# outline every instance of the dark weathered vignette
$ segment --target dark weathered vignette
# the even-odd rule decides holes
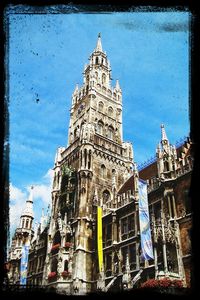
[[[134,1],[134,6],[126,4],[122,5],[91,5],[73,4],[73,2],[55,5],[50,3],[52,1],[28,1],[24,4],[22,0],[19,4],[8,4],[4,9],[3,14],[3,30],[1,35],[3,58],[2,68],[3,72],[2,91],[4,90],[3,101],[0,101],[1,105],[1,111],[3,115],[1,119],[2,126],[1,147],[2,153],[1,160],[2,164],[1,183],[1,188],[3,199],[2,215],[1,222],[2,222],[1,239],[3,248],[1,262],[1,266],[3,266],[3,272],[1,272],[2,281],[4,290],[5,290],[5,284],[6,272],[4,262],[5,264],[7,249],[7,241],[9,237],[9,74],[8,70],[9,62],[9,47],[8,43],[9,35],[9,14],[69,14],[74,13],[101,14],[99,13],[108,14],[119,12],[126,12],[171,11],[191,11],[190,28],[190,52],[191,56],[190,63],[190,99],[189,103],[190,109],[190,123],[191,127],[190,136],[194,144],[194,153],[195,161],[191,187],[191,195],[193,200],[193,206],[194,216],[193,223],[194,227],[192,235],[192,241],[194,254],[193,259],[194,277],[197,278],[199,269],[197,257],[197,252],[199,249],[197,245],[198,239],[196,230],[197,226],[197,217],[196,208],[198,208],[197,200],[194,196],[197,192],[195,184],[196,173],[199,169],[199,162],[197,157],[199,152],[199,133],[196,128],[198,128],[194,112],[197,111],[198,107],[194,101],[197,94],[197,87],[194,75],[196,79],[197,73],[198,52],[200,53],[197,43],[197,34],[199,34],[199,17],[194,8],[191,9],[187,6],[193,1],[166,1],[164,6],[160,3],[155,7],[157,1],[143,1]],[[194,287],[196,287],[198,283],[193,279],[194,283]],[[148,4],[151,2],[152,7]],[[26,3],[31,2],[30,4]]]

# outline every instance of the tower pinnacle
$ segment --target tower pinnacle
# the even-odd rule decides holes
[[[26,201],[26,205],[24,210],[22,214],[22,216],[28,216],[33,218],[33,188],[35,187],[31,186],[31,188],[29,196],[27,200]]]
[[[97,45],[95,51],[103,52],[102,51],[102,46],[101,39],[101,35],[99,32],[98,36]]]
[[[161,124],[161,139],[162,141],[167,140],[168,140],[167,136],[165,131],[164,124]]]

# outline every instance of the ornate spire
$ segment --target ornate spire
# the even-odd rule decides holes
[[[33,188],[35,187],[31,186],[31,188],[28,200],[26,202],[26,206],[22,214],[22,216],[26,216],[33,217]]]
[[[116,87],[115,85],[116,90],[121,90],[119,83],[119,80],[117,78],[116,83]]]
[[[161,124],[161,139],[162,141],[167,140],[169,139],[167,138],[164,126],[164,124]]]
[[[98,52],[96,51],[103,52],[102,49],[101,36],[100,32],[98,35],[97,45],[95,51]]]

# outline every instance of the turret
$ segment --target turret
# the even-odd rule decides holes
[[[27,201],[26,200],[26,205],[24,210],[20,218],[20,228],[25,229],[31,230],[32,228],[32,222],[34,218],[33,215],[33,186],[31,186],[31,189],[29,197]]]

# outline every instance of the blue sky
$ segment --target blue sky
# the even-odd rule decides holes
[[[180,138],[189,135],[189,12],[183,12],[116,12],[111,14],[26,14],[9,14],[8,67],[10,135],[10,200],[12,229],[16,224],[31,185],[35,185],[34,194],[34,205],[35,219],[39,220],[42,207],[46,208],[50,198],[50,191],[52,174],[50,170],[53,166],[57,147],[67,145],[69,118],[69,111],[71,103],[71,96],[76,84],[82,85],[83,80],[82,73],[89,56],[96,46],[97,36],[101,32],[103,49],[107,54],[111,63],[113,84],[119,79],[123,97],[123,136],[125,141],[133,142],[135,161],[139,164],[154,156],[156,147],[160,139],[160,124],[164,122],[168,137],[173,145]]]

